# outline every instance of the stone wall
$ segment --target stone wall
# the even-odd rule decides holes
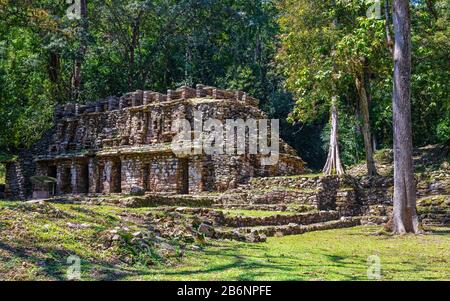
[[[361,221],[365,224],[376,224],[385,223],[392,214],[393,202],[392,198],[393,190],[393,177],[355,177],[347,176],[343,177],[329,176],[305,177],[298,176],[292,177],[255,178],[251,180],[248,186],[242,190],[253,191],[247,194],[243,193],[239,194],[239,202],[250,204],[283,204],[286,209],[290,204],[295,203],[307,205],[320,210],[336,210],[343,216],[365,216]],[[430,172],[416,175],[418,204],[417,204],[419,219],[425,224],[434,224],[439,225],[448,224],[450,220],[450,184],[449,175],[442,171]],[[238,200],[229,197],[223,199],[230,204]],[[254,193],[259,190],[269,190],[260,194]]]
[[[53,176],[57,178],[57,194],[102,193],[106,194],[120,192],[129,193],[134,190],[141,191],[180,193],[197,193],[202,191],[227,190],[255,176],[287,175],[302,173],[305,164],[287,144],[281,141],[280,159],[279,163],[270,168],[261,166],[259,155],[196,155],[178,158],[171,152],[170,143],[176,133],[172,128],[174,121],[181,118],[186,119],[193,125],[196,110],[201,112],[203,120],[213,118],[221,121],[253,118],[258,119],[267,119],[266,115],[258,109],[258,101],[242,92],[223,90],[198,84],[197,88],[183,87],[176,90],[168,90],[166,94],[149,91],[137,91],[118,97],[110,97],[83,105],[77,104],[68,104],[55,109],[55,125],[44,137],[29,150],[19,155],[18,161],[8,163],[7,184],[6,190],[9,196],[24,199],[31,196],[32,190],[29,179],[33,175]],[[54,167],[57,172],[49,172]]]
[[[256,226],[279,225],[285,225],[293,223],[306,225],[307,224],[319,223],[332,220],[336,220],[340,217],[339,213],[335,211],[321,211],[319,212],[305,213],[293,215],[275,215],[263,217],[234,216],[224,216],[222,223],[229,227],[252,227]]]
[[[257,197],[251,196],[254,201],[250,203],[262,203],[271,204],[283,202],[284,204],[295,203],[304,205],[308,205],[319,210],[337,210],[343,215],[355,215],[359,213],[361,203],[359,198],[356,180],[350,177],[322,176],[310,177],[294,176],[296,177],[281,177],[255,178],[251,180],[249,184],[253,190],[271,190]]]
[[[34,174],[35,166],[31,152],[24,151],[19,154],[21,160],[9,162],[8,161],[5,165],[6,172],[5,177],[6,181],[5,186],[5,196],[8,198],[12,198],[22,200],[28,198],[32,193],[32,186],[30,178]]]

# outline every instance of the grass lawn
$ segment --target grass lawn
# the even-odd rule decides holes
[[[153,253],[151,265],[139,260],[132,264],[122,261],[120,255],[129,255],[137,250],[127,245],[115,245],[105,249],[100,247],[102,237],[116,226],[127,226],[131,232],[142,230],[141,225],[133,219],[127,220],[118,216],[125,213],[134,218],[147,214],[151,209],[130,209],[108,206],[51,205],[37,207],[19,206],[15,203],[0,201],[0,280],[65,280],[65,274],[68,268],[67,257],[74,254],[81,258],[82,280],[110,279],[115,280],[367,280],[368,256],[377,255],[381,261],[382,280],[450,280],[450,228],[435,228],[432,234],[427,235],[394,237],[387,235],[374,235],[381,227],[359,227],[308,233],[301,235],[271,238],[265,243],[254,244],[231,241],[209,240],[197,251],[189,244],[182,248],[184,255],[160,261]],[[69,223],[89,224],[88,228],[73,229]]]
[[[187,264],[183,266],[160,270],[142,270],[142,274],[130,277],[127,279],[161,280],[323,280],[367,280],[368,257],[374,255],[379,256],[381,261],[381,274],[383,280],[450,280],[450,228],[435,229],[434,234],[429,235],[396,237],[372,235],[381,227],[355,227],[355,228],[332,230],[278,238],[269,238],[267,243],[255,244],[232,242],[211,242],[203,251],[188,255],[186,259]]]

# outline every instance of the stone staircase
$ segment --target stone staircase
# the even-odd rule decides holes
[[[266,241],[266,237],[298,234],[313,231],[355,226],[360,224],[361,218],[356,216],[357,212],[356,196],[352,182],[334,177],[322,177],[318,176],[308,177],[291,177],[252,178],[247,184],[240,184],[237,188],[215,195],[213,204],[207,208],[177,208],[176,212],[195,215],[201,222],[197,227],[202,234],[208,237],[219,239],[230,239],[254,242]]]
[[[313,211],[302,213],[260,211],[255,213],[263,213],[267,215],[263,216],[252,216],[251,212],[247,213],[244,211],[235,212],[219,209],[197,208],[186,207],[166,209],[181,214],[186,214],[194,216],[196,220],[193,224],[200,234],[210,238],[221,239],[229,239],[252,242],[264,242],[268,237],[301,234],[307,232],[355,226],[360,224],[360,217],[343,217],[336,211],[331,210],[327,211]],[[251,215],[239,215],[240,212]]]
[[[231,230],[225,230],[219,229],[216,233],[216,238],[227,239],[231,239],[252,242],[264,242],[267,237],[291,235],[299,235],[308,232],[326,230],[341,228],[352,227],[360,225],[360,217],[344,217],[340,219],[310,224],[300,224],[292,223],[285,225],[246,227],[238,228]]]
[[[241,184],[236,189],[230,190],[218,196],[212,208],[278,211],[307,212],[313,210],[337,210],[343,215],[356,215],[359,207],[357,203],[356,189],[356,185],[351,178],[326,177],[316,176],[308,177],[297,176],[293,177],[252,178],[248,184]]]

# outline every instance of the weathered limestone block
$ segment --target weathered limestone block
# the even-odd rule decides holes
[[[121,192],[121,162],[116,159],[108,159],[110,158],[104,160],[103,170],[102,183],[102,192],[105,194],[116,193]]]
[[[121,191],[124,193],[130,193],[133,188],[138,188],[143,190],[145,189],[144,180],[143,166],[141,161],[137,158],[123,158],[121,165]]]
[[[76,194],[87,193],[89,192],[88,167],[88,163],[83,160],[74,160],[72,161],[71,170],[71,181],[72,193]]]
[[[228,119],[267,119],[266,115],[255,106],[255,101],[243,92],[224,90],[213,87],[198,85],[195,89],[185,86],[175,90],[169,90],[167,95],[149,91],[137,91],[125,94],[121,97],[108,97],[85,105],[73,104],[58,106],[55,112],[55,127],[51,129],[47,135],[30,148],[28,157],[21,154],[17,163],[9,163],[5,188],[10,195],[19,198],[26,198],[32,196],[32,185],[29,184],[31,175],[45,174],[45,169],[36,168],[36,162],[42,160],[58,166],[55,176],[58,181],[57,190],[58,194],[79,193],[112,193],[122,191],[129,192],[133,186],[156,192],[183,193],[195,193],[203,191],[224,190],[232,188],[254,176],[260,176],[266,172],[254,155],[241,157],[237,155],[218,155],[211,158],[204,153],[197,157],[189,156],[182,160],[169,152],[170,143],[176,133],[172,128],[175,120],[186,119],[193,126],[195,111],[201,111],[203,121],[214,118],[224,122]],[[268,175],[283,175],[303,172],[302,160],[295,156],[281,143],[281,151],[292,157],[280,157],[280,163],[269,170]],[[122,166],[119,158],[124,156],[128,157]]]
[[[56,193],[59,195],[68,194],[72,193],[71,169],[71,165],[70,162],[60,161],[62,162],[58,162],[57,169],[57,178]]]
[[[90,158],[88,162],[88,169],[89,193],[96,193],[101,191],[100,183],[99,170],[98,163],[96,158]]]

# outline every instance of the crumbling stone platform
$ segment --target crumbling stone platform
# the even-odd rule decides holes
[[[388,177],[369,178],[324,176],[320,175],[309,176],[299,176],[255,178],[249,180],[248,184],[241,184],[236,188],[221,192],[203,193],[191,195],[145,193],[145,195],[137,196],[119,194],[111,195],[91,195],[65,196],[61,201],[81,204],[125,206],[135,208],[151,208],[176,218],[184,218],[190,220],[192,234],[215,239],[232,239],[241,241],[260,242],[265,241],[266,237],[300,234],[307,232],[362,225],[382,224],[387,222],[392,213],[392,180]],[[438,181],[429,182],[432,187],[425,188],[426,184],[421,180],[418,184],[418,211],[423,225],[449,225],[450,207],[449,187],[445,177]]]
[[[17,160],[6,162],[6,182],[5,193],[8,198],[15,199],[46,198],[54,195],[87,194],[141,193],[145,192],[160,193],[195,194],[207,191],[224,191],[235,187],[253,177],[289,175],[304,173],[304,163],[290,146],[281,141],[276,164],[266,165],[261,162],[267,155],[258,153],[232,154],[205,154],[204,152],[182,155],[174,153],[171,142],[177,133],[173,125],[183,119],[194,125],[198,118],[196,112],[200,113],[202,121],[211,119],[220,121],[235,120],[267,120],[267,116],[258,108],[259,101],[243,92],[225,90],[198,84],[195,89],[185,86],[175,90],[168,90],[166,94],[149,91],[137,91],[118,97],[112,97],[85,104],[67,104],[56,108],[54,126],[39,142],[19,154]],[[51,184],[38,187],[32,183],[32,178],[40,176],[54,178],[56,183],[55,188]],[[231,136],[230,143],[238,147],[239,140]],[[196,128],[192,126],[191,136],[196,136]],[[266,129],[270,134],[270,123]]]

